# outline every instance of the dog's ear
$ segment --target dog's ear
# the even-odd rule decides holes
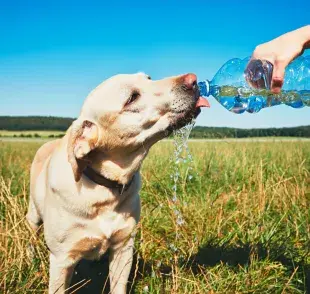
[[[88,158],[89,153],[96,148],[98,140],[98,128],[96,124],[88,120],[81,120],[79,119],[73,122],[69,135],[68,146],[68,159],[71,165],[73,172],[75,180],[77,183],[80,179],[83,171],[90,162]]]

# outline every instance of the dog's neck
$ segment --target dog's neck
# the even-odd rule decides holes
[[[148,152],[137,152],[137,151],[127,155],[111,154],[107,155],[101,152],[94,152],[91,156],[91,166],[96,172],[113,181],[116,181],[120,184],[125,185],[129,183],[133,177],[136,172],[139,171],[141,165],[144,159]]]

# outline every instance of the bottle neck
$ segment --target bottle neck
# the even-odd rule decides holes
[[[199,82],[198,84],[200,92],[201,95],[207,97],[210,95],[210,81],[208,80],[204,80],[206,81]]]

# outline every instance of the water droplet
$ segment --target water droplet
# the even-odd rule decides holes
[[[176,223],[180,226],[182,226],[185,222],[182,216],[180,215],[178,215]]]
[[[149,291],[149,287],[146,285],[143,289],[144,294],[145,293],[148,293]]]
[[[172,243],[170,243],[169,246],[172,251],[176,252],[177,250],[176,246]]]
[[[180,215],[180,211],[176,209],[174,209],[174,213],[177,217],[178,216]]]

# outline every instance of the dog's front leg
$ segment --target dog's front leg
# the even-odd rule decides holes
[[[61,294],[65,293],[65,290],[69,288],[70,283],[72,276],[74,268],[74,266],[71,266],[67,267],[63,265],[63,261],[58,259],[52,254],[50,254],[50,271],[49,290],[49,294]]]
[[[126,288],[131,268],[133,257],[134,238],[130,238],[130,239],[124,242],[121,246],[112,248],[110,250],[110,259],[109,270],[111,289],[112,294],[126,294]]]

